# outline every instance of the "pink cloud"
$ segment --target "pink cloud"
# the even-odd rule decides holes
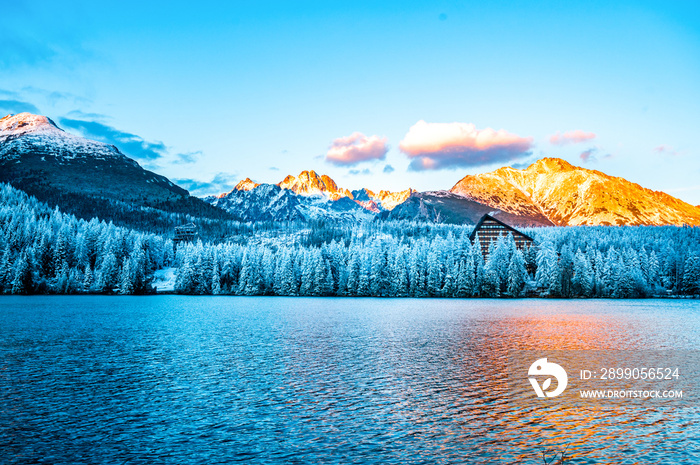
[[[349,136],[338,138],[334,140],[326,155],[325,160],[332,164],[348,166],[371,160],[380,160],[384,159],[388,150],[387,139],[374,135],[369,137],[359,132],[355,132]]]
[[[654,150],[656,153],[673,155],[677,155],[678,151],[674,150],[673,147],[665,145],[660,145],[656,147],[655,146]]]
[[[530,155],[534,140],[530,137],[523,137],[500,130],[496,131],[490,128],[479,130],[471,123],[428,123],[421,120],[411,127],[406,135],[399,145],[400,150],[412,159],[410,170],[427,170],[485,165],[496,162],[510,162]]]
[[[569,131],[562,133],[558,132],[550,137],[550,143],[556,145],[563,145],[579,143],[587,141],[596,138],[596,134],[591,132],[586,132],[576,129],[578,130]]]

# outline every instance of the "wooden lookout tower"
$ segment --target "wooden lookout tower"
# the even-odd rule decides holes
[[[174,245],[177,245],[183,242],[192,242],[196,238],[197,234],[197,227],[192,223],[187,224],[175,227],[173,241]]]

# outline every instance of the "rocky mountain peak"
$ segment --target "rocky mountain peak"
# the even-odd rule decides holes
[[[254,188],[259,186],[260,184],[253,181],[249,178],[248,177],[243,180],[240,181],[234,188],[234,190],[238,190],[247,191],[254,189]]]
[[[302,195],[326,195],[336,199],[340,197],[348,196],[349,192],[339,189],[337,185],[333,179],[326,175],[319,176],[314,170],[304,170],[297,177],[289,175],[281,182],[278,184],[281,188],[291,190],[296,193]]]
[[[572,165],[568,162],[564,160],[559,158],[550,157],[546,157],[537,161],[524,170],[523,171],[549,172],[556,171],[556,172],[569,171],[580,169]]]
[[[0,119],[0,137],[5,136],[17,136],[32,133],[64,133],[49,117],[27,113],[26,112],[13,115],[8,115]]]

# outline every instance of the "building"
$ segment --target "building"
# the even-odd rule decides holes
[[[527,246],[528,250],[534,243],[534,240],[525,234],[502,222],[487,214],[485,214],[479,221],[470,235],[470,239],[473,245],[478,242],[485,261],[488,257],[490,244],[498,239],[499,236],[506,236],[512,233],[517,249],[524,251]]]
[[[173,240],[174,246],[182,242],[192,242],[196,238],[197,234],[197,227],[192,222],[187,224],[175,227],[175,230]]]

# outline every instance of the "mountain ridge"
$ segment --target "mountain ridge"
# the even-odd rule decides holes
[[[521,170],[509,167],[500,168],[492,172],[465,176],[452,187],[451,192],[507,212],[517,214],[533,214],[539,212],[549,219],[553,224],[561,226],[574,225],[700,225],[700,209],[663,192],[649,189],[620,177],[611,176],[599,171],[575,166],[559,158],[544,158]]]
[[[180,213],[217,218],[227,218],[229,214],[217,210],[163,176],[144,169],[134,160],[125,155],[115,146],[73,135],[61,129],[49,117],[27,113],[6,116],[0,119],[0,182],[6,182],[51,205],[59,205],[62,210],[87,219],[95,216],[105,219],[123,219],[126,224],[129,220],[127,209],[133,210],[147,207],[169,213]]]
[[[288,175],[277,184],[260,184],[245,177],[229,192],[201,199],[190,196],[188,192],[165,177],[145,169],[114,146],[67,133],[46,116],[21,113],[0,118],[0,182],[7,182],[38,198],[85,217],[91,215],[109,218],[117,209],[149,207],[169,212],[201,215],[213,218],[239,218],[245,221],[272,220],[332,219],[413,218],[423,221],[473,221],[474,212],[490,211],[523,225],[700,225],[700,206],[693,206],[664,192],[649,189],[620,177],[608,175],[600,171],[579,167],[559,158],[542,158],[525,169],[503,167],[491,172],[465,176],[448,191],[418,192],[412,188],[395,192],[385,190],[373,191],[365,188],[353,190],[341,187],[329,176],[310,170],[301,171],[298,176]],[[90,204],[89,208],[78,211],[74,203]]]
[[[319,175],[315,170],[302,170],[298,176],[288,175],[276,185],[283,189],[290,190],[296,194],[308,197],[314,196],[336,201],[342,198],[347,198],[354,201],[365,209],[376,212],[384,210],[390,210],[407,199],[411,195],[417,191],[411,188],[401,191],[394,192],[385,190],[381,190],[377,193],[366,188],[357,189],[352,191],[346,188],[342,188],[328,175]],[[264,184],[258,183],[247,177],[237,183],[231,191],[220,194],[214,198],[221,199],[235,191],[250,191]],[[209,195],[208,199],[213,198]]]
[[[390,220],[426,221],[431,222],[455,224],[476,224],[485,213],[495,217],[504,222],[517,227],[534,227],[553,226],[553,223],[541,214],[517,214],[503,211],[477,201],[469,199],[448,191],[427,191],[413,194],[405,201],[392,210],[381,212],[380,218]]]

